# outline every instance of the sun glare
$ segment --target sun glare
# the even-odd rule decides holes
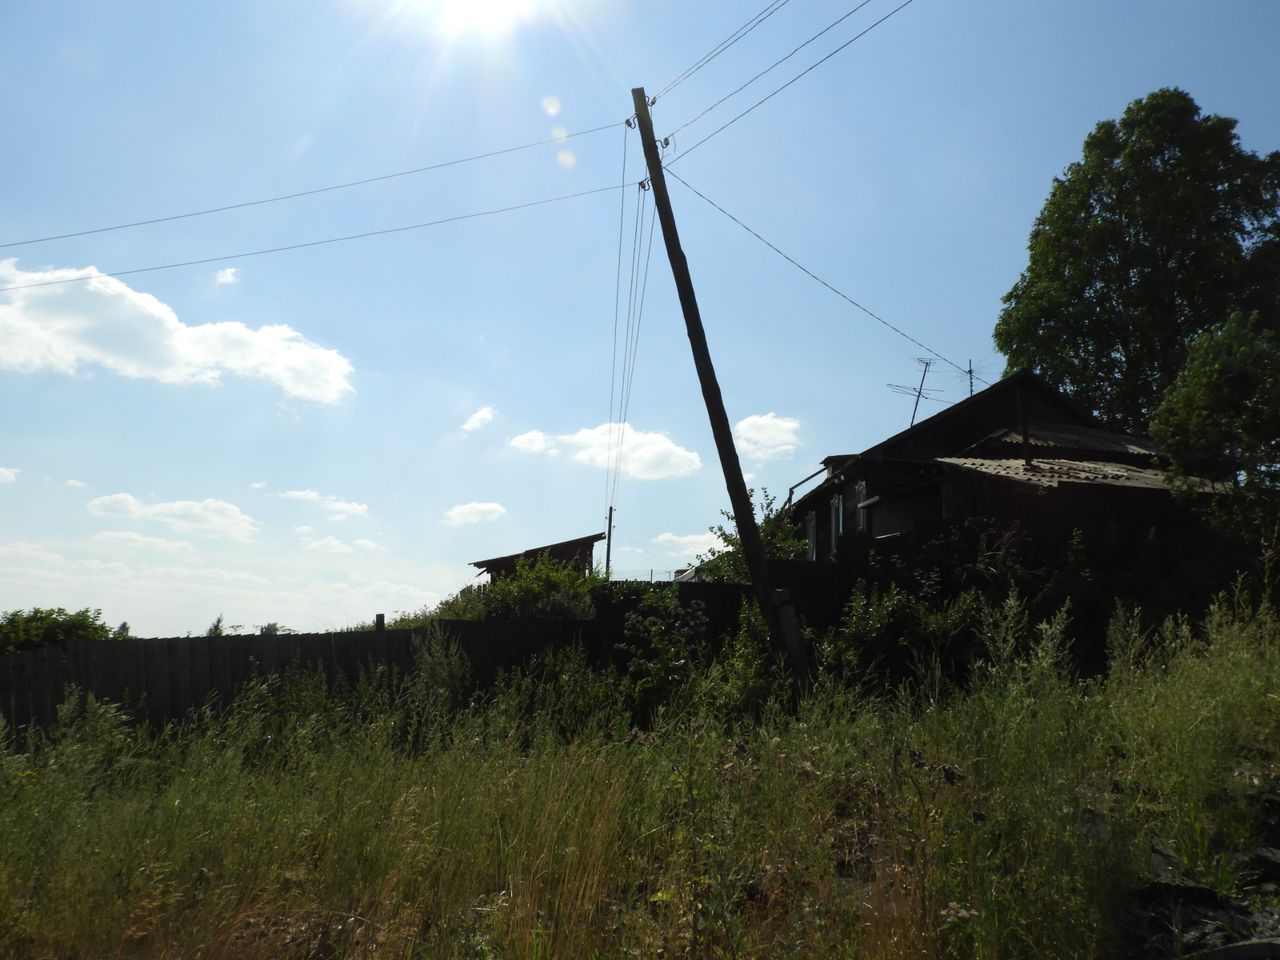
[[[450,39],[468,36],[491,38],[509,34],[523,22],[529,20],[538,12],[539,0],[402,0],[396,5],[399,14],[425,21],[434,31]]]

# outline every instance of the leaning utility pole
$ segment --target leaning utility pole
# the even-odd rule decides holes
[[[687,262],[680,243],[644,89],[634,87],[632,95],[656,210],[661,223],[665,246],[673,273],[701,387],[732,507],[744,557],[760,609],[775,645],[787,657],[796,680],[803,686],[807,681],[808,663],[788,593],[771,589],[763,546],[710,355]]]

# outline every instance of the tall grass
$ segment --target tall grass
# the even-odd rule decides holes
[[[894,691],[873,691],[824,674],[797,707],[759,694],[765,670],[742,637],[655,710],[644,730],[632,728],[628,678],[592,669],[572,651],[552,655],[482,696],[470,690],[465,661],[438,636],[405,678],[377,672],[335,691],[316,673],[255,681],[225,713],[203,712],[159,732],[136,726],[111,705],[84,699],[46,733],[8,741],[0,752],[0,957],[941,957],[1104,956],[1117,947],[1129,896],[1148,874],[1153,837],[1175,848],[1193,877],[1228,888],[1240,879],[1231,867],[1252,828],[1247,788],[1277,740],[1280,661],[1274,615],[1223,602],[1199,626],[1175,620],[1152,632],[1125,614],[1111,624],[1112,673],[1087,683],[1072,678],[1063,649],[1065,619],[1033,626],[1014,599],[985,613],[978,640],[987,653],[960,691],[929,670]]]

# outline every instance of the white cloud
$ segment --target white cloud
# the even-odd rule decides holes
[[[368,505],[350,501],[345,501],[335,497],[327,497],[324,502],[325,509],[329,511],[331,520],[341,521],[353,517],[363,517],[368,515]]]
[[[91,539],[114,548],[145,551],[187,556],[194,554],[195,549],[190,542],[170,540],[165,538],[148,536],[131,531],[104,531],[93,535]]]
[[[591,428],[584,428],[572,434],[551,436],[535,430],[516,436],[509,441],[511,446],[523,452],[555,456],[562,450],[568,451],[575,461],[604,469],[613,467],[617,459],[617,450],[621,441],[621,472],[631,478],[645,480],[667,479],[691,475],[701,469],[701,460],[697,453],[681,447],[663,433],[639,431],[626,424],[606,424]]]
[[[226,267],[215,272],[214,277],[215,284],[222,286],[236,285],[239,281],[236,267]]]
[[[19,541],[0,545],[0,561],[8,559],[24,563],[38,564],[45,563],[60,563],[65,561],[64,557],[42,544]]]
[[[294,532],[301,534],[309,534],[315,531],[311,525],[302,525],[294,527]]]
[[[65,483],[66,488],[79,489],[86,487],[85,483],[77,479],[68,479]]]
[[[532,430],[514,437],[509,441],[511,446],[518,450],[528,453],[542,453],[553,456],[559,452],[555,447],[554,440],[540,431]]]
[[[318,501],[322,499],[321,495],[316,491],[308,489],[292,490],[284,492],[278,495],[287,499],[309,501]]]
[[[506,509],[500,503],[492,502],[473,502],[454,506],[445,511],[443,523],[452,526],[457,526],[496,521],[506,514]]]
[[[52,371],[74,376],[82,366],[98,366],[129,378],[155,380],[163,383],[217,385],[224,374],[266,380],[281,388],[289,397],[319,403],[336,403],[354,392],[349,380],[352,364],[335,350],[312,343],[288,325],[268,325],[253,329],[235,320],[191,326],[183,323],[172,308],[150,294],[134,290],[119,279],[103,276],[95,267],[22,271],[12,258],[0,261],[0,287],[85,278],[79,282],[12,290],[0,295],[0,368],[21,372]]]
[[[323,495],[316,491],[308,489],[286,491],[277,495],[286,499],[320,503],[328,513],[330,520],[340,522],[352,517],[364,517],[369,513],[367,504],[344,500],[334,496]]]
[[[753,415],[740,420],[735,427],[735,440],[742,453],[751,460],[762,461],[792,457],[800,442],[797,433],[801,425],[799,420],[770,412],[763,415]]]
[[[675,555],[691,557],[707,553],[712,547],[721,548],[723,544],[718,536],[710,532],[698,534],[680,535],[669,532],[664,532],[653,538],[652,542]]]
[[[463,432],[470,433],[474,432],[482,428],[491,422],[497,413],[493,406],[484,406],[475,412],[462,424],[461,429]]]
[[[249,488],[254,490],[265,489],[269,484],[265,481],[257,481],[249,484]]]
[[[351,553],[352,549],[351,547],[339,539],[330,535],[318,540],[307,540],[306,545],[307,549],[319,552],[340,554]]]
[[[0,467],[0,483],[12,483],[16,481],[17,475],[22,471],[17,468],[10,468]]]
[[[257,523],[233,504],[215,499],[206,499],[202,501],[173,501],[148,504],[126,493],[119,493],[92,499],[88,504],[89,511],[96,516],[120,519],[148,520],[163,523],[177,532],[246,541],[256,532]]]
[[[175,554],[127,553],[100,541],[86,541],[93,554],[69,555],[40,544],[0,540],[0,610],[32,607],[103,608],[107,623],[128,620],[137,636],[178,636],[203,630],[220,611],[228,622],[251,625],[277,621],[306,632],[328,630],[372,619],[374,613],[419,609],[471,582],[474,571],[455,564],[422,564],[358,546],[359,554],[327,554],[302,550],[268,553],[271,545],[257,542],[243,548],[220,546],[226,561],[210,567]],[[362,563],[349,563],[357,555]]]
[[[380,551],[385,549],[374,541],[364,538],[356,539],[350,545],[335,536],[329,535],[319,539],[304,538],[304,543],[307,549],[318,552],[337,554],[348,554],[354,552],[355,548],[367,551]]]

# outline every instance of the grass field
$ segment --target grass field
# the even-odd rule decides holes
[[[1280,629],[1270,610],[1221,603],[1201,624],[1172,621],[1150,633],[1122,615],[1111,626],[1112,670],[1091,682],[1072,678],[1062,651],[1063,622],[1031,625],[1012,600],[987,612],[981,631],[985,654],[961,691],[926,669],[911,683],[886,693],[821,673],[797,706],[772,697],[761,659],[731,643],[718,662],[685,668],[643,730],[633,728],[634,680],[592,670],[570,651],[550,658],[479,696],[468,690],[465,664],[443,639],[427,645],[409,677],[367,676],[355,689],[331,690],[315,675],[252,684],[229,710],[156,731],[136,728],[113,706],[90,701],[48,733],[0,749],[0,957],[126,957],[1095,957],[1114,951],[1131,895],[1149,873],[1152,837],[1175,849],[1190,876],[1228,891],[1239,882],[1232,853],[1250,842],[1256,815],[1249,796],[1273,780],[1280,705]]]

